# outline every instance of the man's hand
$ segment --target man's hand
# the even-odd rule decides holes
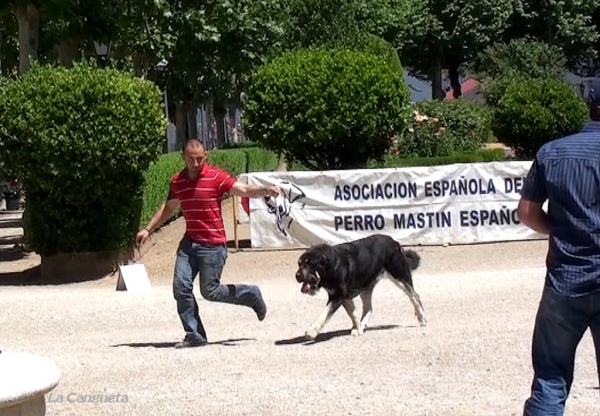
[[[280,189],[274,186],[271,186],[267,188],[268,195],[266,196],[276,197],[280,195]]]
[[[150,234],[148,230],[146,229],[142,229],[144,230],[139,231],[136,236],[136,243],[138,247],[140,247],[145,243],[148,238]]]

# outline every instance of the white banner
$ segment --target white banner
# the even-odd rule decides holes
[[[284,193],[279,197],[251,199],[240,202],[241,209],[244,203],[249,211],[252,246],[264,248],[281,247],[303,247],[322,242],[335,244],[360,238],[375,233],[386,233],[404,245],[422,245],[463,244],[547,238],[521,224],[516,213],[520,190],[532,162],[499,162],[391,169],[293,172],[261,172],[245,174],[243,180],[251,184],[279,186]]]

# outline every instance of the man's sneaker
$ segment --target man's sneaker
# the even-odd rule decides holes
[[[257,286],[256,291],[256,302],[253,308],[253,309],[256,313],[259,321],[263,321],[265,318],[267,311],[267,307],[263,299],[260,289]]]
[[[187,334],[183,341],[176,343],[174,347],[177,349],[187,348],[198,347],[207,345],[207,341],[204,341],[190,340]]]

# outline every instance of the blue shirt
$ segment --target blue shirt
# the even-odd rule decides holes
[[[580,296],[600,290],[600,122],[588,122],[578,133],[546,143],[539,150],[528,174],[521,191],[521,196],[530,201],[542,203],[548,200],[548,216],[550,229],[549,248],[546,260],[547,270],[546,282],[561,294],[568,296]]]

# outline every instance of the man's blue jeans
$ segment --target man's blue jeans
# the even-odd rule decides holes
[[[224,285],[220,283],[221,276],[227,257],[227,250],[225,245],[213,245],[194,242],[184,235],[178,247],[175,268],[173,286],[173,292],[177,305],[177,309],[186,334],[186,340],[196,342],[207,342],[206,332],[199,315],[199,308],[193,292],[194,279],[199,275],[200,285],[200,292],[205,300],[254,307],[260,293],[257,286],[249,285]]]
[[[589,326],[596,350],[596,361],[598,366],[600,343],[600,292],[576,298],[562,296],[546,285],[543,292],[536,317],[532,345],[532,359],[534,374],[530,397],[524,404],[524,416],[556,416],[564,414],[565,403],[569,395],[573,379],[575,355],[577,347]]]

